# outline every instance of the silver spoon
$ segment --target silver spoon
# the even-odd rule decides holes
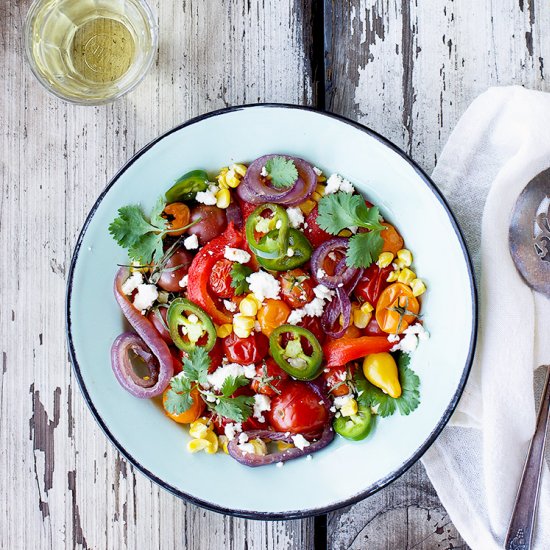
[[[509,244],[511,255],[516,266],[528,286],[550,298],[550,168],[531,180],[519,197],[513,211],[509,232]],[[536,513],[550,410],[550,367],[547,374],[537,419],[535,432],[530,444],[505,543],[506,550],[529,550],[532,546]]]

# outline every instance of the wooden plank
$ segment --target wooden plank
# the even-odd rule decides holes
[[[490,86],[517,84],[541,90],[550,90],[550,83],[545,72],[545,61],[550,60],[550,41],[547,30],[550,26],[550,5],[543,0],[504,0],[497,2],[473,0],[426,0],[410,2],[406,0],[326,0],[326,11],[328,56],[326,70],[329,94],[327,101],[328,109],[364,123],[389,138],[406,151],[427,171],[431,172],[450,132],[470,102]],[[334,548],[461,548],[465,546],[433,492],[422,466],[418,464],[400,480],[366,501],[329,517],[329,547]]]
[[[312,548],[312,521],[254,522],[226,517],[188,505],[156,487],[126,463],[105,439],[85,405],[70,370],[65,346],[64,323],[65,279],[75,239],[90,207],[109,179],[134,152],[162,132],[195,115],[227,105],[271,101],[311,104],[313,98],[307,29],[303,29],[302,20],[309,11],[309,1],[251,2],[242,0],[154,2],[160,23],[160,53],[154,68],[137,90],[113,105],[95,108],[71,106],[47,95],[32,76],[22,57],[22,25],[30,0],[0,3],[0,121],[1,135],[0,254],[4,261],[0,276],[3,299],[0,308],[3,360],[0,374],[0,549],[107,548]]]

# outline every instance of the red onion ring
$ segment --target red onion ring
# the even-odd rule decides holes
[[[237,202],[231,202],[229,206],[226,210],[226,216],[228,224],[232,222],[238,230],[243,228],[243,217],[241,209]]]
[[[242,464],[247,466],[254,467],[262,466],[279,462],[284,462],[307,455],[309,455],[322,449],[331,443],[334,439],[335,435],[332,425],[333,413],[330,411],[331,403],[317,380],[307,383],[315,392],[323,403],[328,415],[326,424],[320,438],[316,441],[310,442],[310,445],[303,449],[293,448],[263,456],[250,453],[244,453],[238,446],[238,439],[236,438],[229,442],[228,449],[230,456]],[[267,430],[253,430],[244,432],[250,440],[258,438],[282,441],[293,444],[292,434],[286,435],[286,433]]]
[[[280,155],[272,154],[260,157],[251,163],[242,182],[237,188],[237,193],[240,199],[253,204],[258,204],[273,203],[288,206],[296,206],[310,197],[313,193],[317,184],[317,177],[311,164],[300,158],[286,155]],[[290,188],[280,189],[275,188],[269,185],[267,179],[261,176],[261,172],[267,161],[275,157],[281,157],[294,162],[298,172],[298,178]]]
[[[324,264],[329,254],[337,251],[345,254],[348,247],[348,238],[338,237],[322,243],[319,247],[315,249],[311,257],[311,270],[313,278],[320,284],[324,284],[327,288],[334,289],[341,288],[349,283],[356,276],[358,269],[354,267],[348,267],[345,262],[345,258],[342,258],[336,265],[335,273],[332,275],[325,274],[320,277],[318,275],[319,271],[324,272]]]
[[[347,292],[344,288],[337,288],[336,291],[338,300],[332,300],[325,309],[321,318],[321,324],[326,333],[332,338],[338,338],[343,337],[351,322],[351,302]],[[343,324],[339,330],[335,330],[334,326],[339,324],[339,319],[342,315]]]
[[[284,462],[317,452],[332,442],[335,436],[331,423],[325,427],[320,439],[312,443],[303,449],[300,449],[296,447],[263,456],[250,453],[245,453],[239,448],[237,437],[228,443],[228,451],[230,456],[242,464],[251,467],[255,467],[262,466],[279,462]],[[260,438],[282,441],[289,443],[293,443],[291,435],[285,435],[285,433],[266,430],[253,430],[245,432],[248,436],[250,440]]]
[[[151,322],[136,309],[122,290],[122,285],[129,275],[129,269],[120,267],[114,282],[114,291],[115,297],[124,315],[137,334],[132,337],[126,332],[116,339],[111,349],[112,368],[118,381],[129,393],[139,398],[149,398],[161,395],[168,386],[173,375],[173,358],[167,345],[153,326]],[[146,381],[138,377],[133,370],[128,353],[129,351],[133,351],[145,361],[150,371],[152,380]]]

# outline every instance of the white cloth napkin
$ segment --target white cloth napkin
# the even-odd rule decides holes
[[[502,549],[530,438],[534,431],[536,416],[533,386],[534,369],[543,364],[550,364],[550,300],[530,290],[517,273],[508,251],[508,226],[512,210],[519,193],[534,176],[550,166],[550,95],[517,87],[492,88],[475,100],[460,120],[444,149],[432,178],[447,198],[464,232],[475,264],[479,293],[480,319],[477,353],[465,392],[449,425],[422,459],[427,472],[450,517],[465,540],[475,550]],[[546,464],[542,482],[534,549],[550,549],[550,475]]]

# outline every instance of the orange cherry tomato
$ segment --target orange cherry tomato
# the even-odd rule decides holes
[[[416,320],[420,307],[419,303],[409,287],[401,283],[394,283],[386,288],[381,294],[376,307],[376,320],[383,332],[396,334],[401,333],[412,323]],[[395,311],[399,308],[403,308],[403,312]],[[404,314],[405,310],[412,314]]]
[[[379,232],[384,242],[382,252],[390,252],[396,255],[399,250],[403,249],[404,245],[404,240],[396,229],[393,225],[386,222],[381,223],[386,227],[386,230]]]
[[[290,308],[283,300],[266,299],[264,304],[257,313],[257,319],[260,325],[261,330],[264,335],[269,336],[274,329],[283,324],[285,324],[290,314]]]
[[[193,403],[189,409],[183,413],[177,414],[172,413],[167,410],[165,405],[167,397],[167,393],[170,388],[168,388],[163,395],[163,405],[165,409],[165,414],[174,421],[181,424],[190,424],[199,418],[204,410],[205,404],[198,391],[197,388],[193,388],[190,394],[193,400]]]
[[[185,203],[172,203],[166,206],[163,212],[163,216],[168,220],[168,225],[171,232],[170,235],[175,236],[180,236],[186,231],[185,227],[190,223],[190,209]],[[178,231],[172,231],[173,230],[180,230]]]

